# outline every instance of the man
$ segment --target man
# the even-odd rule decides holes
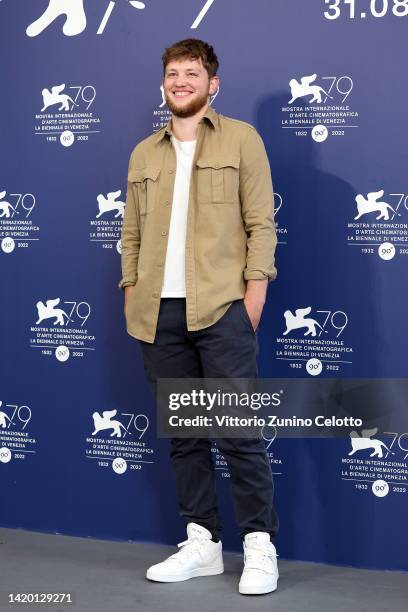
[[[122,278],[118,286],[125,290],[125,314],[128,333],[139,340],[147,377],[154,389],[158,378],[257,378],[258,328],[269,282],[276,277],[274,258],[276,238],[273,216],[273,193],[270,169],[263,142],[255,129],[249,124],[220,115],[211,108],[210,100],[219,88],[218,61],[211,45],[196,39],[187,39],[174,44],[163,55],[163,91],[172,116],[167,126],[140,142],[134,149],[129,162],[127,199],[122,234]],[[209,439],[172,438],[171,456],[177,487],[180,513],[187,526],[187,540],[179,544],[180,550],[163,562],[149,568],[146,577],[164,583],[223,573],[221,529],[217,508],[214,470]],[[276,590],[278,575],[275,547],[270,539],[276,535],[278,524],[272,501],[273,495],[272,473],[263,440],[247,439],[217,439],[217,446],[228,463],[234,507],[243,543],[245,564],[238,590],[244,594],[261,594]]]

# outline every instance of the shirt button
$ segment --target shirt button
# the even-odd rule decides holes
[[[156,292],[155,291],[152,295],[152,297],[157,298],[158,297],[158,293]]]
[[[172,170],[171,168],[168,172],[169,174],[173,174],[174,172],[173,168]]]
[[[165,230],[164,229],[161,233],[162,236],[166,236],[167,235],[167,231]]]
[[[219,164],[215,164],[214,166],[217,170],[219,168]]]
[[[164,206],[167,206],[171,203],[169,201],[165,201],[164,204]]]

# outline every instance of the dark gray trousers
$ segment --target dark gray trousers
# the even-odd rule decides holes
[[[187,331],[185,298],[161,298],[156,338],[153,344],[140,341],[146,375],[155,395],[157,378],[258,378],[257,356],[259,350],[257,333],[253,328],[242,299],[234,301],[220,320],[205,329],[194,331]],[[263,439],[218,438],[215,443],[228,464],[233,505],[242,540],[248,532],[258,531],[269,532],[272,538],[278,531],[278,520],[273,504],[273,482],[270,464]],[[215,476],[210,440],[197,438],[172,438],[170,454],[175,476],[179,502],[179,511],[186,523],[194,522],[203,526],[212,532],[214,538],[219,538],[222,529],[217,507]]]

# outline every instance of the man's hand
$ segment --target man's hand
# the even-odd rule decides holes
[[[266,296],[268,285],[268,279],[263,280],[248,280],[247,282],[246,293],[244,299],[244,304],[246,308],[254,330],[255,332],[258,327],[266,298]]]
[[[130,298],[130,295],[134,289],[134,285],[132,285],[124,288],[124,312],[126,312],[126,307]]]

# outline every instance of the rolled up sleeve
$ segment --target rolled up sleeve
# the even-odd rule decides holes
[[[277,271],[275,265],[275,252],[277,241],[274,217],[274,198],[272,180],[270,167],[264,144],[261,137],[255,129],[249,129],[248,134],[241,146],[240,179],[240,195],[243,221],[247,235],[247,253],[246,266],[244,270],[244,280],[262,280],[267,278],[269,283],[277,277]]]
[[[132,156],[129,163],[126,203],[123,223],[121,233],[121,260],[122,278],[117,286],[122,290],[127,286],[135,285],[137,281],[137,273],[140,244],[140,218],[138,204],[137,188],[136,184],[129,181],[129,173],[132,161]]]

